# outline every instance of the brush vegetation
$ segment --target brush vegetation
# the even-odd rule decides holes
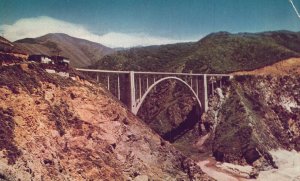
[[[89,68],[123,70],[133,70],[140,71],[144,70],[151,71],[193,72],[196,73],[226,73],[244,70],[251,70],[263,67],[291,57],[300,57],[300,33],[285,31],[274,31],[276,32],[250,33],[245,33],[233,34],[226,32],[221,32],[210,34],[197,42],[193,42],[156,46],[143,47],[120,51],[110,55],[105,56]]]

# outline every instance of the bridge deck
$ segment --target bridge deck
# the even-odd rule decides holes
[[[120,71],[108,70],[90,69],[84,69],[78,68],[75,70],[81,71],[99,73],[110,73],[125,74],[129,74],[130,72],[134,72],[136,74],[140,74],[157,75],[174,75],[191,76],[204,76],[202,75],[212,76],[229,77],[233,75],[227,74],[206,74],[188,73],[183,73],[165,72],[153,72],[135,71]]]

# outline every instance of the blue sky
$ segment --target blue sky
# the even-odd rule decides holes
[[[13,40],[27,36],[30,37],[39,36],[43,33],[47,33],[46,29],[40,30],[38,28],[33,32],[25,32],[25,30],[32,31],[29,26],[48,26],[49,32],[56,31],[64,31],[58,27],[66,28],[69,35],[72,31],[69,27],[75,28],[73,35],[99,42],[100,40],[109,46],[113,47],[124,46],[129,46],[157,44],[171,43],[181,41],[195,41],[212,32],[223,31],[228,31],[233,33],[240,32],[257,32],[275,30],[285,30],[300,31],[300,21],[288,0],[47,0],[0,0],[0,31],[9,39]],[[123,44],[116,39],[128,41],[134,37],[134,44]],[[293,0],[296,7],[300,7],[300,0]],[[21,25],[25,27],[23,31],[19,30]],[[82,33],[75,32],[82,27]],[[109,39],[115,39],[110,45]],[[40,22],[40,24],[33,24],[36,22]]]

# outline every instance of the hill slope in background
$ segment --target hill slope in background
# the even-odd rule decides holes
[[[29,54],[61,55],[69,58],[73,67],[83,67],[91,65],[104,56],[110,54],[114,52],[114,50],[103,45],[94,42],[69,36],[69,35],[58,33],[48,34],[44,36],[36,38],[28,38],[16,41],[14,44],[19,47],[25,50]]]
[[[245,70],[251,70],[259,68],[293,57],[300,57],[300,33],[285,31],[274,31],[276,32],[252,33],[246,33],[232,34],[225,32],[214,33],[209,35],[197,42],[182,43],[169,45],[155,46],[136,48],[115,53],[104,57],[95,64],[91,68],[110,69],[135,70],[160,71],[185,72],[204,73],[226,73]]]
[[[284,60],[268,66],[250,71],[246,71],[234,72],[233,75],[287,75],[300,75],[300,58],[289,58],[291,59]]]
[[[25,54],[25,50],[20,48],[16,46],[11,42],[3,37],[0,36],[0,52],[6,53],[10,53]]]

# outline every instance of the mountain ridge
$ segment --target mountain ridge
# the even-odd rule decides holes
[[[91,68],[129,70],[161,71],[182,72],[207,73],[228,73],[245,70],[251,70],[270,65],[279,61],[294,57],[295,58],[300,57],[300,33],[288,31],[269,31],[271,32],[251,33],[240,33],[234,34],[226,32],[219,32],[210,34],[196,42],[192,42],[137,48],[126,50],[102,57],[96,64],[90,66]]]
[[[83,39],[79,38],[73,37],[69,35],[61,33],[51,33],[40,37],[34,38],[27,38],[15,41],[14,44],[18,47],[22,48],[29,54],[43,54],[51,56],[52,55],[61,55],[67,57],[71,60],[71,65],[75,67],[84,67],[94,63],[99,59],[106,55],[116,52],[114,50],[101,44]]]

